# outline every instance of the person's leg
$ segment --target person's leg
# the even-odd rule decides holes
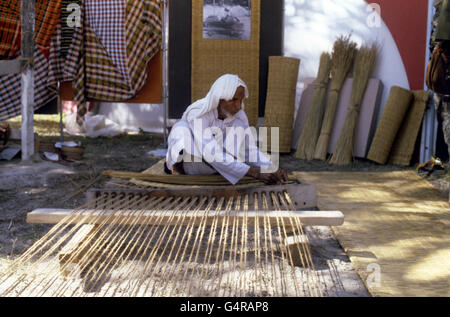
[[[165,168],[167,169],[166,173],[171,174],[186,174],[183,170],[183,161],[188,160],[186,156],[191,152],[194,141],[189,125],[186,121],[180,119],[173,127],[169,135],[168,140],[168,151],[166,157]]]
[[[442,129],[444,140],[447,146],[447,161],[450,153],[450,96],[449,98],[448,96],[443,98],[442,106],[441,111]]]
[[[217,171],[207,164],[203,162],[183,162],[182,165],[185,174],[190,175],[212,175],[217,173]]]
[[[438,124],[437,129],[436,142],[435,157],[439,158],[443,161],[447,161],[448,160],[448,156],[447,145],[445,139],[443,123],[443,119],[442,106],[440,106],[436,114],[437,122]]]
[[[445,140],[444,130],[443,123],[444,119],[443,112],[444,108],[443,103],[443,96],[439,94],[434,94],[434,102],[436,114],[437,123],[438,123],[436,140],[435,143],[435,151],[433,156],[440,159],[444,162],[448,160],[447,144]]]

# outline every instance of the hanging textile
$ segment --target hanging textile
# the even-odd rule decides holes
[[[64,70],[65,64],[65,57],[61,54],[61,50],[63,38],[63,34],[64,30],[63,23],[57,25],[50,47],[49,56],[48,79],[48,85],[54,87],[56,86],[58,82],[68,81],[72,79],[66,75]]]
[[[71,46],[73,41],[73,37],[75,30],[75,28],[80,26],[81,22],[81,17],[75,18],[81,5],[81,0],[62,0],[61,11],[61,24],[60,22],[61,33],[59,43],[59,47],[58,52],[59,56],[63,59],[66,57]]]
[[[0,59],[5,59],[15,57],[20,47],[20,41],[17,40],[20,35],[20,5],[17,9],[18,4],[13,4],[3,1],[0,4]]]
[[[49,63],[48,59],[50,47],[51,38],[60,19],[61,5],[61,0],[36,0],[35,13],[35,44],[36,48],[34,52],[34,68],[35,110],[44,105],[48,102],[56,97],[56,93],[54,89],[48,86],[48,73]],[[2,1],[0,4],[0,59],[13,59],[20,57],[21,32],[20,11],[21,1]],[[0,75],[0,121],[7,120],[21,114],[21,74]]]
[[[157,0],[140,0],[120,1],[102,2],[100,11],[98,1],[93,1],[88,5],[84,2],[81,8],[82,26],[76,29],[73,38],[72,48],[66,57],[65,74],[73,79],[73,84],[75,100],[78,104],[78,123],[81,123],[86,110],[86,100],[89,98],[108,101],[125,101],[136,96],[147,80],[147,66],[152,57],[159,51],[161,44],[161,33],[162,29],[161,10]],[[117,10],[122,6],[127,9],[123,15],[117,14]],[[103,18],[99,18],[101,14],[105,14]],[[122,24],[122,17],[126,18]]]
[[[108,55],[116,68],[119,70],[124,79],[128,80],[127,58],[126,51],[126,41],[125,37],[126,31],[126,12],[127,0],[109,0],[106,6],[103,0],[91,0],[86,3],[86,15],[87,23],[94,32],[96,37],[102,45]]]
[[[15,74],[13,75],[6,75],[0,76],[0,121],[7,120],[16,116],[21,115],[21,74]],[[35,110],[44,105],[56,97],[56,93],[55,90],[47,85],[48,67],[48,60],[40,50],[36,50],[34,53],[34,86]]]
[[[2,1],[0,4],[0,59],[14,58],[19,54],[21,39],[21,23],[20,19],[21,1]],[[43,54],[47,56],[49,46],[55,27],[59,20],[61,11],[61,0],[36,0],[35,9],[35,45]]]

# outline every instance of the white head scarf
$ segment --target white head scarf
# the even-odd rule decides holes
[[[236,75],[229,74],[225,74],[216,80],[212,86],[206,97],[195,102],[188,107],[184,113],[182,119],[188,121],[188,122],[192,121],[208,112],[218,108],[219,103],[221,99],[228,100],[226,101],[233,99],[237,89],[239,86],[243,86],[245,90],[245,98],[248,98],[248,89],[245,83]]]

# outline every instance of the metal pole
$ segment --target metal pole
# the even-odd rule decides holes
[[[60,89],[61,85],[59,81],[57,83],[57,91],[58,95],[57,100],[57,105],[60,116],[60,120],[59,124],[60,128],[60,141],[62,145],[64,143],[63,130],[63,111],[62,106],[61,93]]]
[[[28,0],[21,3],[21,21],[22,29],[21,52],[22,65],[21,80],[21,111],[22,115],[21,132],[22,137],[21,142],[22,161],[28,161],[34,153],[34,124],[33,120],[34,110],[34,68],[33,64],[34,50],[34,36],[35,14],[35,0]]]
[[[168,39],[169,35],[169,12],[168,7],[169,5],[168,0],[163,0],[163,4],[162,35],[162,41],[163,63],[163,98],[163,120],[164,146],[165,150],[168,146],[167,141],[167,124],[169,101],[169,88],[168,90],[169,80],[168,75],[169,69],[168,65],[169,61],[168,51],[169,43]]]

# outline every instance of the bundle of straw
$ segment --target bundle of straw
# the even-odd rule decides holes
[[[318,139],[325,109],[326,95],[329,80],[331,65],[331,55],[328,53],[323,53],[320,59],[320,63],[317,77],[314,83],[314,90],[312,100],[306,116],[305,124],[302,130],[295,157],[302,159],[312,160],[314,156],[315,147]]]
[[[331,132],[333,125],[340,93],[345,80],[350,70],[357,50],[356,43],[350,41],[350,36],[341,36],[334,44],[332,56],[331,80],[331,86],[324,118],[322,125],[320,135],[315,150],[314,159],[325,160],[327,153]]]
[[[347,112],[343,127],[330,162],[337,165],[343,165],[350,164],[353,158],[354,138],[355,131],[360,109],[365,93],[370,76],[376,63],[377,50],[377,46],[375,43],[370,46],[362,46],[356,55],[354,69],[354,76],[350,100],[350,104],[347,109]]]

